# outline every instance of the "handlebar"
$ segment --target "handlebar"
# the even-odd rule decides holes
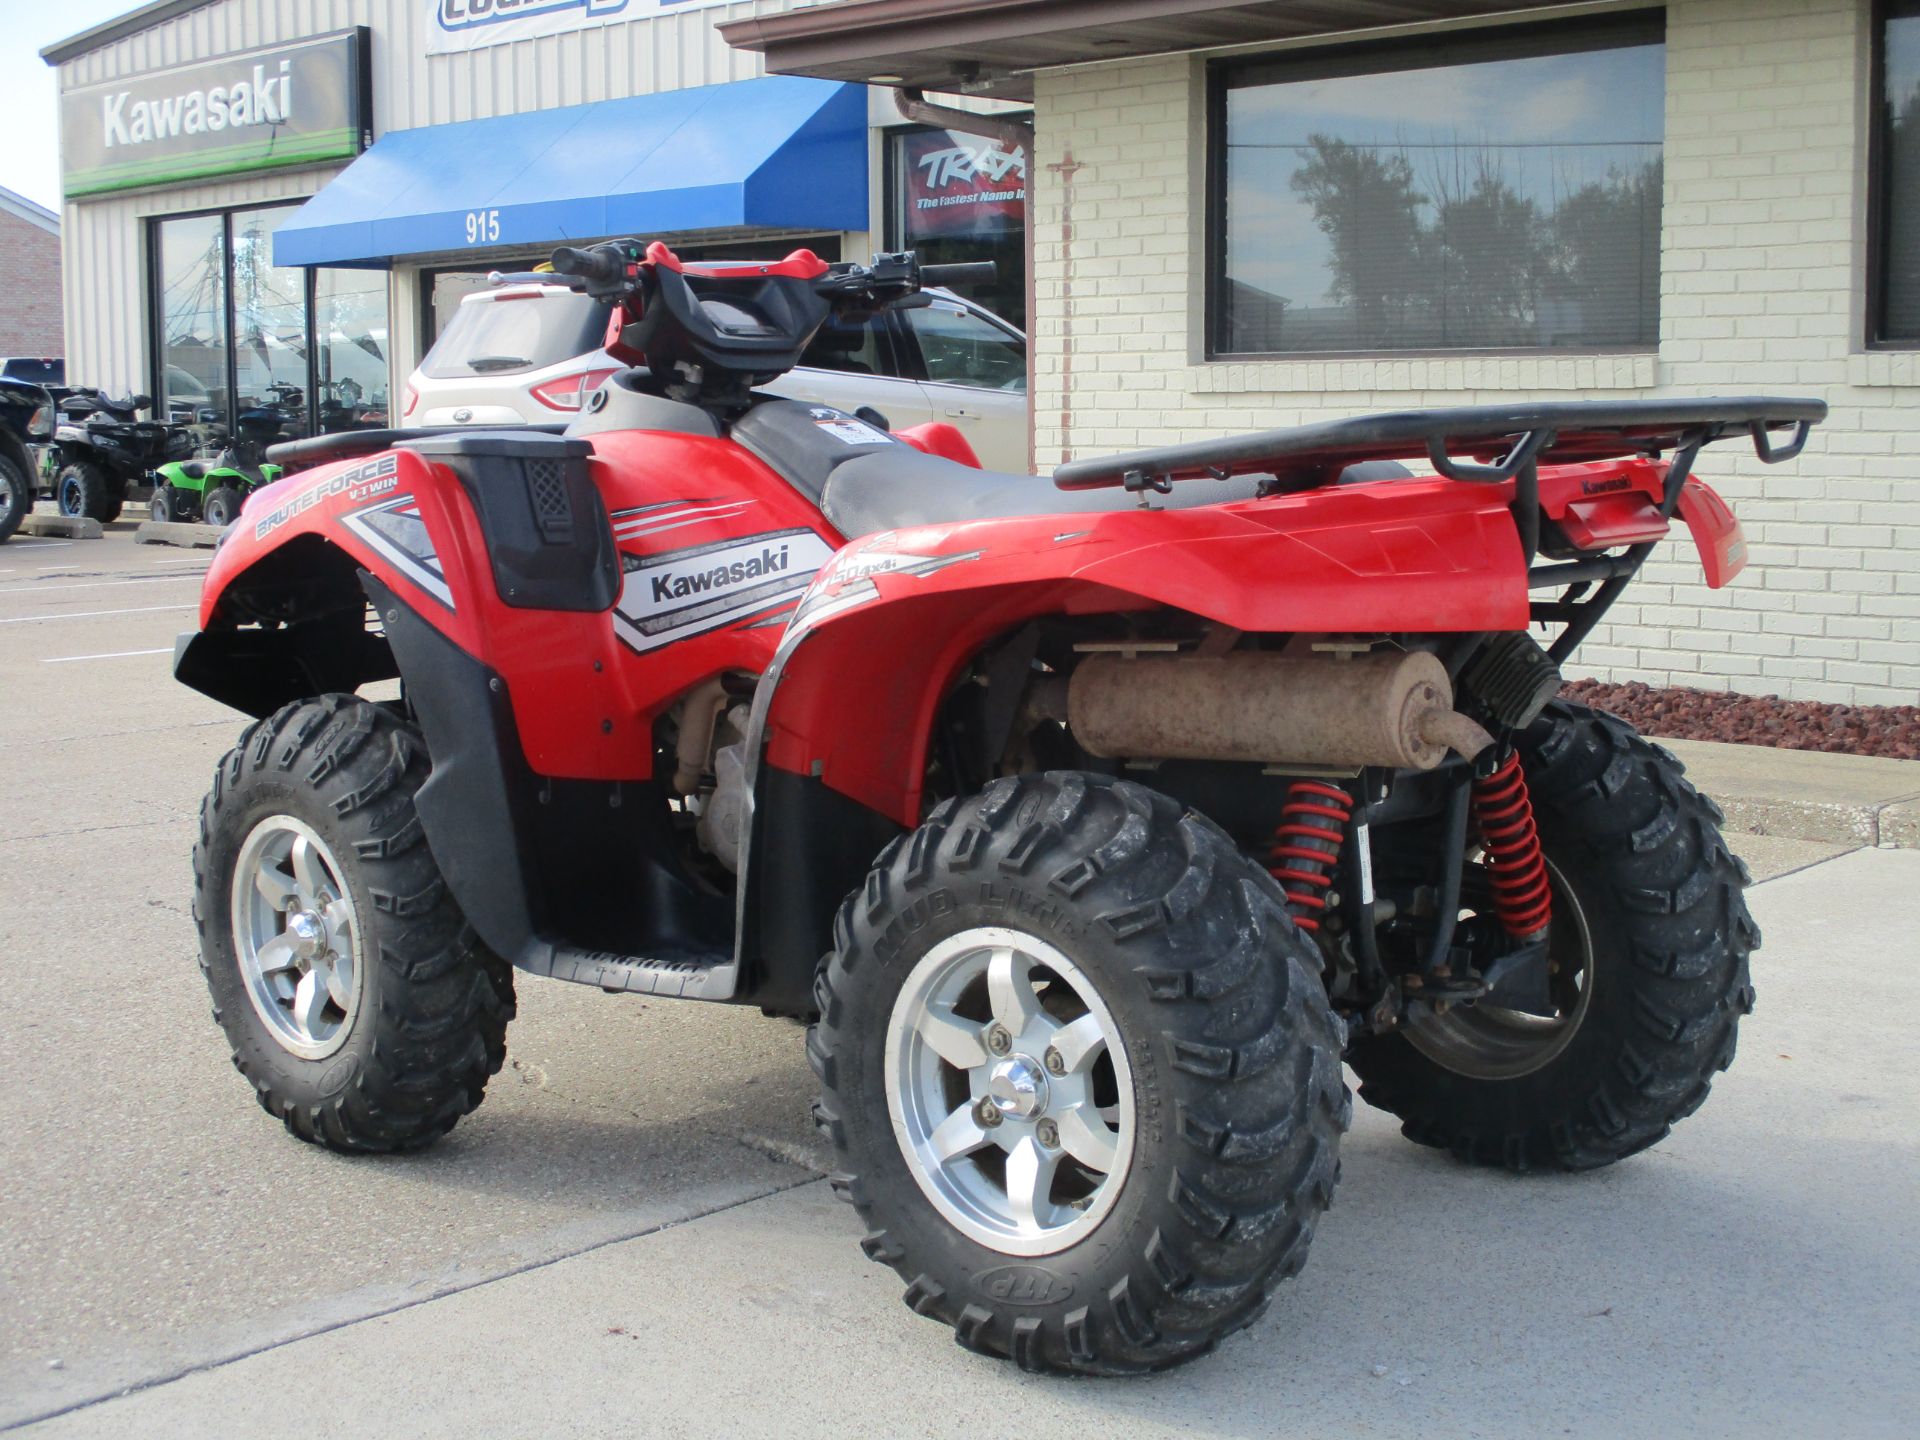
[[[551,261],[554,271],[561,275],[578,276],[590,286],[611,286],[619,284],[625,277],[628,261],[612,246],[601,246],[585,249],[561,246],[552,251]]]

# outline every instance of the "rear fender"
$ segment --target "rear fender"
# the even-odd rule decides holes
[[[1528,622],[1525,570],[1518,539],[1499,489],[1436,480],[1357,485],[1315,494],[1172,512],[1142,510],[987,521],[882,533],[850,544],[821,572],[797,609],[777,662],[777,684],[765,696],[765,761],[773,767],[811,777],[902,825],[917,824],[926,751],[933,718],[957,672],[993,637],[1040,616],[1176,609],[1246,632],[1476,631],[1524,628]]]

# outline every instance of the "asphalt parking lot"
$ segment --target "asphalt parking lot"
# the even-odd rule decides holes
[[[1654,1152],[1594,1176],[1517,1179],[1468,1171],[1406,1143],[1378,1113],[1357,1112],[1340,1193],[1307,1269],[1257,1326],[1176,1374],[1123,1385],[1036,1379],[966,1354],[902,1307],[893,1275],[860,1259],[854,1215],[830,1199],[806,1108],[811,1090],[797,1027],[747,1011],[610,997],[553,982],[523,979],[508,1063],[483,1107],[425,1156],[350,1161],[288,1139],[230,1068],[195,965],[188,863],[199,796],[241,719],[170,681],[172,637],[191,623],[205,552],[134,546],[129,523],[96,542],[15,539],[0,549],[0,1216],[0,1426],[40,1435],[333,1434],[934,1434],[1909,1435],[1920,1392],[1920,1248],[1910,1223],[1920,1178],[1920,1103],[1910,1017],[1919,994],[1920,852],[1859,851],[1766,881],[1753,897],[1768,943],[1755,965],[1761,1007],[1706,1108]]]

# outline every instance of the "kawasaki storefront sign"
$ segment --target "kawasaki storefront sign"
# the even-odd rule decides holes
[[[350,158],[364,149],[369,139],[368,32],[363,28],[71,90],[62,96],[62,142],[66,196],[70,198],[231,174]]]

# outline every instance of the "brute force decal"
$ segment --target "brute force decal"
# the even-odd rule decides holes
[[[416,501],[408,494],[343,515],[342,522],[358,538],[395,566],[408,579],[452,610],[456,608],[453,596]]]
[[[615,628],[624,642],[639,652],[721,627],[790,602],[805,590],[821,567],[831,560],[835,549],[812,530],[797,528],[644,556],[623,555],[624,584],[615,608]]]
[[[326,499],[367,485],[349,498],[358,499],[381,493],[397,485],[398,456],[390,452],[361,465],[335,474],[284,502],[255,522],[255,540],[263,540],[272,532]]]
[[[947,555],[928,555],[903,552],[868,551],[845,554],[822,575],[794,611],[791,624],[798,630],[878,598],[877,576],[886,575],[921,577],[931,575],[950,566],[979,559],[986,552],[975,550]]]

